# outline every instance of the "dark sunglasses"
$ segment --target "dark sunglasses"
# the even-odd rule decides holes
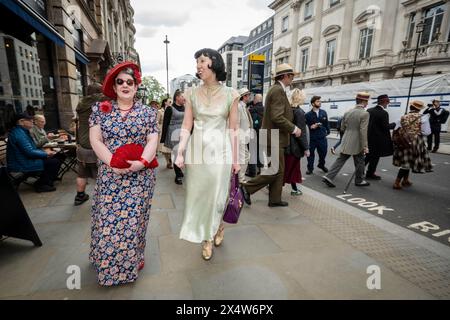
[[[135,82],[133,79],[129,79],[125,81],[125,80],[118,78],[116,79],[116,83],[117,85],[121,85],[125,82],[126,82],[128,86],[133,86]]]

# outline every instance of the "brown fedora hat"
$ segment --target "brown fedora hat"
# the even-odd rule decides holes
[[[410,107],[412,107],[418,110],[420,110],[424,108],[425,107],[425,103],[421,101],[417,100],[414,100],[410,102]]]

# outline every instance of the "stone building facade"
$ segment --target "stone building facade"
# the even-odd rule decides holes
[[[418,37],[420,36],[418,50],[416,76],[450,73],[450,0],[440,0],[275,0],[268,6],[275,11],[274,21],[273,66],[283,62],[288,62],[301,73],[293,82],[298,87],[316,87],[406,77],[410,77]],[[417,25],[421,20],[424,24],[424,30],[420,34],[416,32]]]

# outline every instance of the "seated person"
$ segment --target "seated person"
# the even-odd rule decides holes
[[[34,185],[37,192],[48,192],[57,190],[53,184],[57,176],[61,163],[58,159],[54,158],[55,152],[51,150],[44,151],[37,148],[30,134],[30,130],[33,126],[33,117],[23,113],[17,116],[16,126],[12,129],[8,135],[7,150],[7,168],[9,172],[20,172],[30,174],[35,174],[40,176]]]
[[[34,118],[34,126],[30,129],[30,133],[33,139],[33,140],[38,148],[41,148],[51,140],[58,138],[59,136],[52,133],[47,133],[44,129],[46,122],[46,118],[42,115],[35,115]],[[68,136],[61,136],[62,139],[66,140]]]

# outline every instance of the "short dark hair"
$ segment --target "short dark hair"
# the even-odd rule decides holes
[[[93,82],[87,86],[87,95],[92,95],[97,94],[102,92],[102,87],[99,83],[95,82]]]
[[[194,56],[196,60],[197,59],[202,55],[211,59],[212,60],[212,64],[210,68],[216,75],[216,79],[219,81],[225,81],[226,79],[227,74],[225,70],[225,64],[223,59],[220,53],[217,51],[213,49],[208,48],[204,48],[196,52]],[[196,73],[197,78],[200,78],[198,74]]]
[[[167,102],[168,98],[164,98],[161,102],[161,106],[164,107],[166,102]]]
[[[173,99],[173,103],[177,102],[176,101],[176,98],[181,95],[184,94],[182,93],[184,92],[179,89],[177,89],[174,94]]]

